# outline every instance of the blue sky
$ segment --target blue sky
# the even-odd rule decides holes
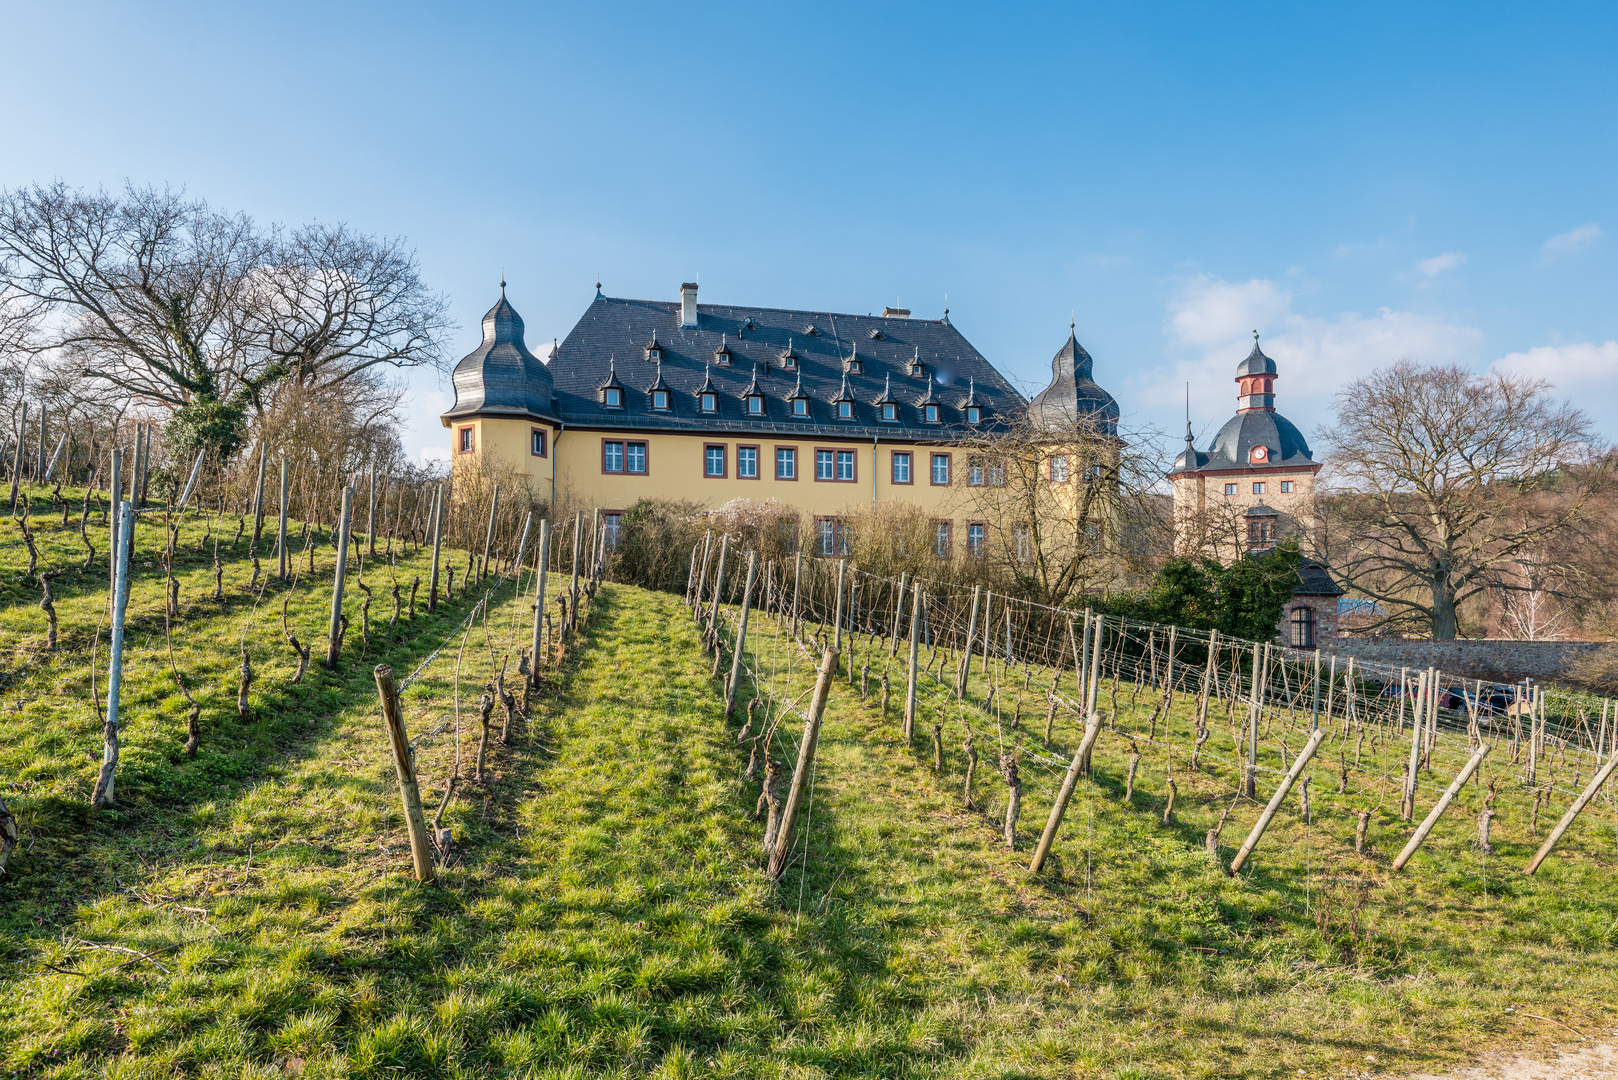
[[[450,351],[469,352],[503,271],[535,347],[568,331],[602,280],[609,295],[676,299],[679,282],[700,274],[703,301],[862,312],[896,303],[932,317],[943,310],[1001,370],[1031,389],[1042,385],[1071,318],[1127,416],[1178,433],[1189,380],[1194,424],[1205,435],[1234,409],[1232,369],[1258,328],[1281,368],[1278,407],[1312,433],[1342,381],[1398,358],[1537,370],[1618,436],[1618,219],[1617,8],[1613,5],[1370,4],[846,5],[22,5],[7,1],[6,95],[0,111],[0,185],[62,178],[75,184],[167,183],[266,221],[342,220],[368,232],[406,236],[462,326]],[[405,442],[414,455],[440,450],[447,383],[416,375]]]

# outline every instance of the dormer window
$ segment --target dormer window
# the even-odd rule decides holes
[[[786,370],[796,370],[797,366],[797,359],[794,354],[788,353],[781,357],[782,368]]]
[[[807,418],[809,414],[809,402],[807,398],[799,397],[792,398],[792,415],[797,418]]]
[[[732,353],[725,350],[715,351],[714,358],[714,363],[724,366],[730,366]]]
[[[981,407],[977,406],[968,406],[966,410],[966,419],[968,424],[975,425],[981,423],[982,415]]]
[[[897,408],[895,403],[888,403],[883,403],[881,407],[881,419],[885,422],[897,422]]]
[[[660,411],[668,411],[670,406],[669,403],[669,391],[662,389],[657,389],[652,391],[651,396],[651,406],[653,410]]]
[[[661,361],[661,348],[654,344],[648,347],[646,351],[646,360],[656,363]]]
[[[868,337],[873,340],[880,340],[884,339],[884,336],[879,328],[874,328],[869,332]]]
[[[699,406],[701,411],[705,413],[713,413],[717,411],[717,403],[716,394],[709,392],[704,392],[699,397]]]
[[[820,330],[812,323],[805,327],[803,332],[810,336],[820,336]]]
[[[928,404],[924,406],[924,422],[932,424],[940,423],[939,405],[935,404]]]
[[[842,420],[850,420],[854,419],[854,412],[853,403],[849,401],[839,401],[837,404],[837,419]]]
[[[859,374],[863,372],[863,360],[857,358],[853,358],[849,360],[847,368],[849,373],[854,374]]]
[[[623,407],[623,400],[621,388],[615,387],[608,387],[603,390],[603,396],[602,400],[603,404],[606,408],[619,409]]]
[[[765,409],[764,399],[762,395],[754,394],[746,397],[746,405],[747,411],[750,416],[760,416],[764,415]]]
[[[910,365],[909,372],[912,377],[925,377],[925,366],[919,362],[914,362]]]

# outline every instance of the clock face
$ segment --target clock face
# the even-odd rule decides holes
[[[1267,460],[1267,448],[1261,445],[1256,447],[1252,451],[1252,460],[1260,462]]]

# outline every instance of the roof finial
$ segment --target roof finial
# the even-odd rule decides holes
[[[502,276],[499,284],[501,289],[502,299],[505,299],[506,282],[503,271],[502,269]]]
[[[1193,446],[1192,431],[1189,402],[1189,380],[1186,384],[1186,442],[1187,450],[1190,451]]]
[[[1253,336],[1255,341],[1255,345],[1257,345],[1260,336],[1258,330],[1254,328],[1253,332]]]
[[[596,293],[599,298],[602,294],[602,284],[599,278],[599,273],[597,276],[598,280],[595,284]]]

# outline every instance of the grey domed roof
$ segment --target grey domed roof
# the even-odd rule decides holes
[[[1216,469],[1252,466],[1251,451],[1255,446],[1264,445],[1268,452],[1264,466],[1281,467],[1313,464],[1310,450],[1302,433],[1289,421],[1270,409],[1251,409],[1235,414],[1220,430],[1214,438],[1208,460],[1203,467]]]
[[[523,321],[506,299],[502,282],[501,298],[482,319],[483,343],[456,365],[452,376],[457,401],[446,417],[451,418],[476,413],[508,413],[555,419],[553,379],[549,368],[525,347]]]
[[[1262,352],[1255,332],[1254,346],[1249,355],[1238,365],[1237,378],[1250,375],[1263,374],[1274,374],[1278,371],[1275,362]]]
[[[1080,423],[1095,423],[1099,435],[1116,436],[1119,408],[1114,398],[1094,381],[1092,375],[1093,359],[1078,342],[1071,326],[1069,338],[1052,360],[1052,383],[1033,398],[1029,406],[1029,416],[1036,425],[1064,430],[1072,428]]]

